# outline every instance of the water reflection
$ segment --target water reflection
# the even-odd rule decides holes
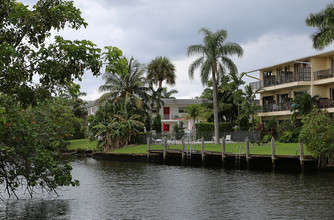
[[[73,176],[81,181],[80,187],[69,187],[61,189],[59,198],[35,198],[31,200],[21,200],[0,205],[0,218],[31,218],[46,219],[50,218],[69,219],[197,219],[223,218],[232,219],[294,218],[303,219],[307,218],[326,219],[332,218],[333,213],[332,208],[334,204],[334,174],[326,172],[312,173],[281,173],[241,170],[230,170],[157,165],[132,162],[97,161],[89,158],[82,159],[70,159],[73,166]]]
[[[0,204],[0,219],[49,219],[66,217],[68,214],[70,209],[69,205],[69,201],[63,200],[58,200],[30,199],[28,200],[24,199],[22,200],[14,201],[4,204]]]

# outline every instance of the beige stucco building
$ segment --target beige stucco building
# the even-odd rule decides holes
[[[304,57],[267,67],[248,72],[249,75],[252,72],[259,71],[260,75],[260,80],[251,84],[253,91],[260,89],[258,92],[260,95],[260,104],[262,107],[262,111],[258,114],[262,121],[268,121],[273,115],[278,120],[282,120],[290,118],[292,114],[290,110],[291,106],[291,100],[297,96],[307,92],[313,96],[318,94],[321,98],[320,103],[320,108],[325,108],[330,112],[334,112],[334,51],[330,51],[328,52],[319,54],[312,56]]]

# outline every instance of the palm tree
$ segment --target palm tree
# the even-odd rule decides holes
[[[261,106],[257,105],[253,102],[251,102],[247,100],[245,100],[242,104],[242,109],[241,118],[249,118],[250,115],[251,119],[253,132],[255,129],[255,116],[257,113],[261,108]]]
[[[318,95],[311,97],[311,95],[306,92],[304,92],[303,95],[299,96],[296,96],[292,101],[292,103],[290,111],[294,112],[293,113],[292,118],[294,119],[298,117],[299,116],[304,116],[310,113],[312,110],[314,106],[314,105],[319,106],[320,98]]]
[[[171,95],[176,94],[178,93],[178,90],[173,89],[169,91],[168,92],[167,87],[163,87],[162,90],[162,98],[177,99],[173,96]]]
[[[327,46],[334,41],[334,4],[333,3],[329,4],[328,4],[324,10],[318,13],[311,13],[306,19],[306,24],[309,26],[313,27],[317,27],[317,31],[313,34],[312,35],[313,43],[313,47],[316,49],[322,49],[326,46]]]
[[[102,76],[106,83],[99,88],[100,91],[109,91],[103,95],[99,100],[103,101],[107,99],[110,99],[114,101],[114,103],[124,100],[126,104],[131,103],[139,109],[147,108],[146,102],[142,101],[148,99],[147,94],[148,89],[146,86],[143,67],[133,58],[129,59],[131,60],[127,60],[128,68],[128,73],[119,75],[118,74],[106,73]]]
[[[229,56],[236,55],[239,57],[243,55],[243,50],[239,44],[233,43],[224,43],[227,37],[227,31],[223,29],[218,31],[214,33],[206,28],[202,28],[199,32],[204,34],[203,44],[192,45],[187,48],[187,52],[188,56],[195,55],[199,55],[201,56],[191,64],[189,68],[189,77],[192,78],[194,77],[194,71],[199,68],[201,80],[203,85],[207,85],[209,81],[209,75],[211,71],[211,77],[213,89],[213,101],[214,113],[215,139],[215,143],[218,144],[219,140],[218,115],[217,82],[221,76],[225,73],[227,68],[231,72],[237,73],[237,67],[229,57]]]
[[[176,80],[175,71],[175,67],[167,57],[164,57],[161,56],[157,57],[149,63],[147,68],[148,72],[147,79],[152,81],[154,84],[158,85],[158,90],[157,111],[157,116],[159,116],[160,106],[161,108],[160,102],[162,95],[162,81],[166,81],[167,84],[171,85],[175,85],[175,78]]]
[[[193,120],[192,133],[194,138],[195,136],[196,129],[195,122],[196,124],[196,119],[201,116],[201,115],[204,110],[204,109],[201,105],[197,104],[193,104],[186,107],[185,110],[188,114],[187,119],[191,119]]]
[[[242,104],[242,111],[241,115],[240,120],[244,118],[249,118],[250,115],[251,119],[253,132],[255,129],[255,116],[257,113],[261,108],[261,106],[256,105],[255,101],[256,95],[256,93],[260,90],[253,91],[251,86],[250,85],[246,85],[244,89],[244,100]]]

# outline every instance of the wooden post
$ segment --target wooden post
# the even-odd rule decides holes
[[[247,166],[249,166],[250,153],[249,144],[249,140],[247,136],[245,140],[246,148],[246,158]]]
[[[167,140],[166,135],[163,139],[163,160],[166,161],[166,157],[167,151],[166,153],[167,145]]]
[[[300,157],[300,162],[301,168],[303,171],[304,167],[304,153],[303,144],[301,140],[299,143]]]
[[[184,164],[185,160],[185,140],[183,136],[181,140],[182,142],[182,164]]]
[[[147,161],[150,162],[150,137],[147,137]]]
[[[225,157],[226,150],[225,145],[225,139],[226,138],[222,137],[222,159],[223,165],[224,167]]]
[[[201,150],[202,162],[203,165],[205,161],[205,151],[204,146],[205,148],[204,143],[204,138],[202,135],[201,144],[201,148],[202,146]]]
[[[274,170],[275,168],[275,162],[276,158],[275,151],[275,141],[274,137],[272,137],[271,142],[272,157],[272,164]]]

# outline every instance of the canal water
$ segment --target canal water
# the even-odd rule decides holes
[[[67,187],[59,190],[59,197],[42,194],[36,194],[32,200],[26,195],[21,196],[20,200],[12,200],[5,202],[0,202],[0,219],[269,219],[332,219],[334,214],[334,173],[328,172],[299,173],[238,170],[227,170],[215,168],[171,166],[131,162],[100,161],[90,158],[70,158],[73,169],[73,176],[81,182],[80,187]]]

